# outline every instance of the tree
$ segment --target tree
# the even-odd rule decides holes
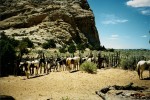
[[[102,47],[97,43],[92,46],[92,50],[101,50]]]
[[[67,52],[66,47],[65,45],[63,46],[60,48],[59,47],[59,52],[62,53],[66,53]]]
[[[0,34],[1,37],[0,42],[0,76],[5,76],[11,73],[11,75],[13,71],[12,71],[14,66],[14,62],[16,59],[16,55],[15,46],[14,48],[13,43],[12,45],[10,41],[11,39],[4,34]]]
[[[22,42],[26,42],[27,44],[28,49],[29,48],[33,48],[34,46],[33,42],[27,37],[25,38],[24,39],[23,37]]]
[[[13,39],[15,38],[11,38],[7,36],[3,33],[0,33],[0,76],[6,76],[4,75],[14,74],[11,72],[14,72],[14,67],[16,62],[17,66],[18,67],[23,55],[27,53],[28,53],[27,44],[28,43],[24,41],[20,41]],[[16,55],[17,51],[15,50],[18,50],[19,54],[18,56]]]
[[[27,48],[27,43],[22,41],[21,41],[18,46],[19,55],[20,59],[21,59],[23,55],[29,53],[28,49]]]
[[[79,53],[83,52],[86,48],[84,44],[82,42],[81,44],[77,44],[77,48],[79,51]]]
[[[73,43],[69,45],[71,46],[68,47],[68,51],[69,53],[73,53],[73,56],[76,50],[76,47]]]
[[[105,46],[100,46],[99,50],[103,50],[102,51],[106,50]]]

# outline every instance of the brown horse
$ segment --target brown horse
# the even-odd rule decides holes
[[[70,70],[79,70],[80,62],[80,57],[74,57],[72,58],[70,57],[66,59],[66,65],[70,72]],[[72,65],[72,66],[71,67],[71,65]]]

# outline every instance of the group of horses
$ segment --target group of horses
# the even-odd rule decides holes
[[[21,61],[19,65],[19,70],[20,68],[23,73],[24,71],[24,73],[27,77],[28,79],[30,75],[37,75],[44,73],[49,74],[52,70],[55,71],[64,71],[66,70],[70,72],[74,71],[78,71],[81,64],[86,61],[94,62],[98,64],[100,63],[97,63],[96,59],[93,58],[95,57],[86,57],[88,56],[84,57],[75,56],[73,57],[49,57],[51,58],[46,57],[36,58],[28,60]],[[103,61],[98,61],[101,62]],[[101,58],[100,60],[102,60]]]
[[[105,61],[106,63],[107,65],[107,63],[106,59],[99,57],[99,56],[96,58],[92,56],[93,57],[88,56],[84,57],[77,56],[73,57],[51,57],[49,58],[43,57],[36,59],[28,60],[21,62],[20,61],[19,68],[20,69],[24,72],[28,79],[30,75],[39,75],[39,71],[41,75],[43,70],[43,73],[49,74],[52,70],[55,71],[63,71],[68,70],[69,72],[74,71],[78,71],[80,67],[81,64],[86,61],[92,62],[96,63],[98,68],[101,68],[102,66],[102,62]],[[147,68],[149,71],[149,78],[150,76],[150,60],[148,61],[146,61],[142,60],[137,63],[137,67],[136,69],[138,73],[139,77],[139,79],[143,79],[143,75],[142,75],[144,70]]]

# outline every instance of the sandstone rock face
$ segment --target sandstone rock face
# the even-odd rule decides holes
[[[0,0],[0,31],[4,31],[7,35],[12,36],[13,36],[17,39],[21,39],[25,37],[29,37],[35,44],[43,43],[47,40],[50,39],[54,39],[57,43],[61,45],[66,44],[73,42],[77,44],[82,43],[86,44],[87,43],[93,46],[96,45],[100,45],[100,42],[97,30],[95,26],[95,22],[93,13],[89,6],[88,2],[85,0]]]

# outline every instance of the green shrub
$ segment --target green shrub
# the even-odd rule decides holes
[[[45,43],[42,44],[42,47],[45,49],[52,48],[56,48],[56,45],[54,40],[52,39],[49,40]]]
[[[69,45],[68,50],[69,53],[74,53],[76,51],[76,47],[73,43]]]
[[[46,49],[50,48],[49,47],[48,43],[43,43],[42,46],[42,48]]]
[[[16,58],[16,53],[15,49],[11,43],[9,42],[9,38],[4,40],[2,38],[0,41],[0,76],[6,76],[10,74],[12,74],[13,70],[14,62]]]
[[[35,46],[34,45],[32,41],[27,37],[25,38],[24,39],[23,37],[22,42],[26,42],[27,43],[27,47],[31,48]]]
[[[79,44],[77,44],[77,48],[79,51],[80,53],[80,51],[83,52],[84,52],[85,48],[86,50],[85,44],[81,43]]]
[[[86,61],[87,62],[82,63],[80,69],[82,71],[84,71],[92,74],[97,73],[97,65],[95,63]]]
[[[133,70],[135,70],[136,66],[136,62],[135,58],[131,58],[133,57],[126,59],[121,59],[120,65],[121,67],[122,68],[126,70],[128,69]]]
[[[127,70],[128,68],[128,64],[127,59],[121,59],[120,65],[122,69],[123,69]]]
[[[59,52],[62,53],[66,53],[67,52],[66,47],[67,46],[62,46],[64,47],[59,48]]]

